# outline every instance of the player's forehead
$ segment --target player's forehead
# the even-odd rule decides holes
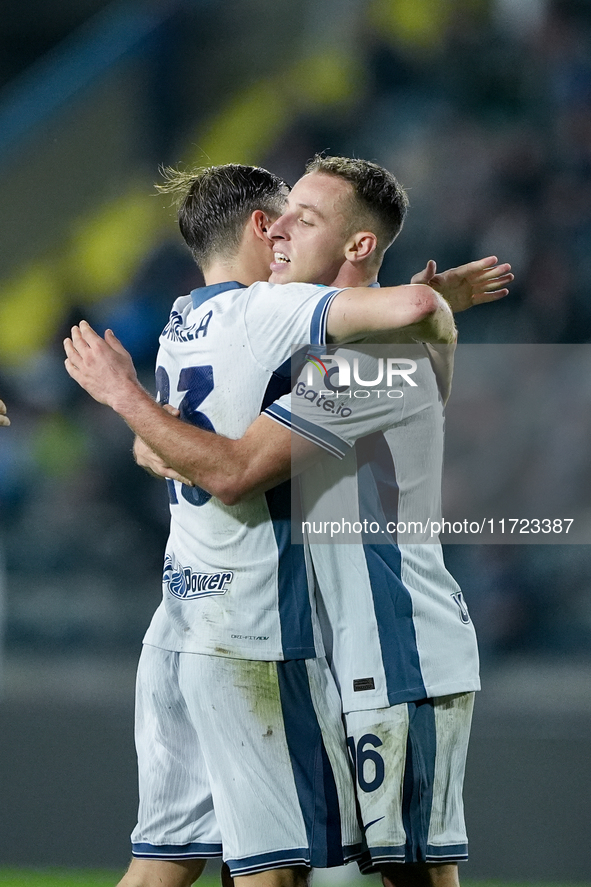
[[[295,183],[287,199],[286,211],[301,209],[308,210],[319,218],[329,221],[338,214],[342,215],[346,210],[348,202],[353,193],[352,185],[342,178],[332,175],[319,172],[313,172],[305,175]]]

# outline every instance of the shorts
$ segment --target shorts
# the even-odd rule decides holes
[[[468,859],[468,844],[464,821],[462,792],[474,697],[472,692],[395,705],[385,709],[352,712],[345,715],[349,749],[355,765],[357,792],[366,848],[359,865],[362,872],[372,872],[382,863],[441,863]]]
[[[361,855],[361,837],[356,815],[356,804],[337,691],[325,659],[295,660],[284,662],[255,661],[188,653],[176,653],[144,645],[138,670],[136,700],[136,745],[138,757],[140,802],[137,825],[131,837],[134,857],[174,860],[223,855],[233,876],[297,865],[320,867],[338,866]]]

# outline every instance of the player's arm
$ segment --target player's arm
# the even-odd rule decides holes
[[[300,432],[296,426],[293,433],[283,426],[263,415],[254,422],[241,440],[233,441],[239,468],[234,481],[229,484],[227,492],[233,503],[249,496],[253,490],[261,493],[274,485],[275,469],[279,480],[292,476],[319,459],[325,450],[300,437]],[[498,300],[508,294],[507,285],[514,279],[508,264],[498,265],[496,257],[492,256],[436,274],[436,263],[431,260],[424,269],[412,278],[412,284],[428,283],[439,292],[454,313],[488,302]],[[400,341],[410,341],[413,332],[419,340],[425,326],[434,323],[428,307],[407,293],[412,287],[388,288],[404,297],[395,307],[395,320],[401,327],[392,331]],[[450,393],[454,359],[455,343],[446,342],[432,342],[426,345],[444,404]],[[379,290],[372,288],[363,291],[363,301],[357,306],[364,316],[368,306],[367,297],[374,299]],[[337,324],[341,322],[341,306],[338,305],[332,320]],[[445,311],[444,330],[449,315]],[[336,297],[335,302],[346,294],[349,290]],[[207,478],[200,485],[207,487]],[[275,459],[275,465],[268,462]],[[329,331],[331,317],[329,313]]]
[[[434,260],[429,261],[424,269],[413,276],[410,285],[384,288],[359,288],[344,290],[333,300],[328,317],[328,331],[332,342],[351,341],[380,332],[404,332],[404,339],[443,344],[455,341],[455,329],[443,302],[435,297],[434,290],[455,314],[478,305],[504,298],[510,291],[506,288],[514,279],[509,263],[498,264],[497,256],[490,256],[438,273]]]
[[[189,476],[191,485],[200,486],[229,506],[256,496],[299,473],[322,457],[325,451],[264,415],[260,415],[241,438],[237,440],[227,438],[215,433],[184,425],[191,440],[191,447],[184,460],[183,471]],[[134,458],[139,465],[159,477],[171,477],[171,469],[157,455],[142,438],[137,437],[134,446]],[[177,450],[174,459],[176,465],[180,464],[183,454]],[[187,483],[186,479],[176,475],[172,478]],[[163,442],[162,450],[168,443]]]
[[[511,265],[507,263],[499,264],[496,256],[490,256],[438,273],[435,260],[429,260],[425,268],[411,278],[411,284],[425,284],[436,290],[449,304],[454,314],[464,311],[474,306],[498,300],[507,296],[509,291],[507,287],[515,278],[511,271]]]
[[[198,429],[188,428],[196,447],[201,440],[206,449],[193,448],[184,462],[185,470],[192,478],[191,482],[203,487],[226,503],[231,504],[266,490],[300,471],[320,458],[324,451],[266,416],[260,416],[250,427],[242,439],[234,440],[211,435]],[[508,295],[507,285],[513,279],[509,265],[497,265],[497,257],[490,257],[437,274],[433,260],[411,280],[415,284],[432,283],[455,312]],[[386,314],[378,315],[376,329],[383,331],[383,318],[387,316],[390,324],[398,324],[396,331],[408,342],[407,333],[415,332],[417,338],[427,338],[420,326],[432,324],[432,316],[440,305],[436,302],[422,301],[418,287],[397,287],[390,290],[404,297],[395,304],[389,297]],[[359,322],[360,312],[365,323],[369,304],[376,306],[376,296],[383,291],[370,288],[362,291],[362,302],[344,300],[343,296],[356,292],[350,290],[340,294],[333,303],[329,317],[329,331],[351,333],[351,324]],[[448,399],[453,368],[453,345],[433,343],[427,346],[443,399]],[[170,477],[187,482],[141,438],[136,438],[134,453],[137,463],[159,477]],[[347,307],[357,313],[346,317]],[[160,452],[165,452],[167,442],[163,440]],[[171,454],[170,460],[174,462],[176,454]]]
[[[158,455],[140,438],[136,435],[134,440],[133,453],[136,463],[154,477],[175,480],[187,485],[192,486],[193,482],[188,478],[176,471],[175,468]],[[178,409],[174,408],[169,404],[163,404],[162,409],[173,416],[179,417],[180,413]]]
[[[293,452],[290,432],[267,417],[260,417],[258,426],[250,428],[241,440],[233,440],[186,423],[156,403],[139,383],[131,357],[112,332],[108,329],[103,340],[84,320],[80,325],[72,328],[72,337],[65,340],[64,345],[67,356],[65,363],[68,373],[97,401],[109,406],[121,416],[148,448],[136,445],[136,460],[140,465],[145,455],[147,468],[154,473],[203,487],[226,504],[233,504],[246,496],[253,496],[289,478],[292,472],[292,456],[298,460],[298,471],[322,455],[322,450],[295,436]]]
[[[343,290],[333,300],[329,310],[327,328],[330,341],[335,343],[356,341],[377,333],[405,331],[406,340],[447,344],[456,341],[456,330],[452,312],[447,301],[430,286],[421,283],[392,287],[375,288],[359,287]]]
[[[10,426],[10,420],[7,415],[7,410],[6,406],[2,400],[0,400],[0,426]]]

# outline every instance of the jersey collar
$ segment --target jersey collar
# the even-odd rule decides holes
[[[223,292],[235,289],[245,288],[245,285],[235,281],[229,281],[198,288],[190,292],[193,308],[198,308],[206,301]]]

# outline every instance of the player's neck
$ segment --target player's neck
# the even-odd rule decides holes
[[[214,263],[203,276],[206,286],[232,281],[236,281],[248,286],[260,279],[260,276],[255,276],[246,263],[237,262],[235,263]]]
[[[203,272],[206,285],[222,283],[229,281],[237,281],[247,286],[259,281],[268,279],[270,272],[271,251],[267,243],[253,236],[248,227],[238,249],[231,256],[224,255],[214,259],[208,269]]]
[[[348,263],[344,263],[339,270],[339,272],[331,285],[339,287],[367,287],[377,282],[377,270],[370,271],[366,268]]]

